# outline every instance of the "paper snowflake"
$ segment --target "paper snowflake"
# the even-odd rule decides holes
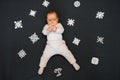
[[[75,37],[72,43],[78,46],[80,42],[80,39],[79,39]]]
[[[104,12],[98,11],[96,15],[96,18],[101,19],[103,19],[104,15]]]
[[[101,44],[105,44],[102,42],[104,41],[104,37],[101,37],[97,36],[97,43],[100,42]]]
[[[22,24],[22,20],[18,20],[20,21],[14,21],[15,27],[16,28],[14,29],[23,28]]]
[[[91,64],[98,65],[99,62],[99,58],[93,57],[92,56]]]
[[[63,68],[56,68],[55,70],[54,68],[54,73],[57,73],[56,77],[58,77],[62,75],[61,73],[62,69]]]
[[[67,24],[67,25],[72,26],[74,26],[75,20],[73,19],[68,19]]]
[[[37,11],[31,10],[29,14],[31,16],[35,17],[35,15]]]
[[[39,38],[37,34],[35,33],[33,34],[28,38],[32,41],[33,44],[39,40]]]
[[[21,59],[27,55],[25,51],[23,49],[21,50],[17,53]]]
[[[51,2],[49,2],[46,0],[44,0],[42,4],[43,6],[48,7],[50,3]]]
[[[75,7],[79,7],[80,5],[80,1],[75,1],[74,4]]]

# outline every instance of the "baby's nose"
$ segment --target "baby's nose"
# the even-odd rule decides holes
[[[51,22],[53,23],[55,21],[52,20]]]

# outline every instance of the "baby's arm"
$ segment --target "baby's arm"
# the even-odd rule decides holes
[[[64,31],[64,29],[61,23],[58,23],[56,27],[57,27],[56,33],[58,33],[62,34]]]
[[[45,36],[46,35],[49,33],[48,30],[49,26],[46,24],[43,29],[42,32]]]

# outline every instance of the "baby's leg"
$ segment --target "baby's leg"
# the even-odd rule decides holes
[[[76,59],[75,58],[71,52],[65,44],[62,44],[60,47],[60,52],[58,52],[68,60],[70,64],[72,64],[75,69],[75,70],[79,70],[80,68],[80,66],[76,63]]]
[[[49,45],[46,45],[44,52],[43,50],[43,55],[41,57],[39,65],[40,69],[39,67],[38,74],[40,74],[40,76],[43,72],[43,71],[46,66],[49,59],[54,55],[54,51],[51,49]]]

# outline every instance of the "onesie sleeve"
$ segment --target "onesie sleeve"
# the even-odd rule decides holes
[[[43,29],[42,32],[45,36],[46,35],[48,34],[47,29],[49,26],[46,24]]]
[[[64,31],[64,29],[61,23],[58,23],[56,33],[58,33],[62,34]]]

